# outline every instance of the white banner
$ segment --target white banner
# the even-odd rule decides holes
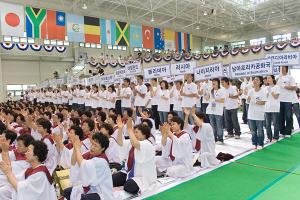
[[[196,62],[194,61],[189,61],[187,62],[171,64],[171,75],[189,74],[193,74],[194,73],[194,69],[196,66]]]
[[[114,74],[107,74],[109,75],[104,75],[100,76],[100,83],[106,85],[115,83],[114,82]]]
[[[126,74],[129,75],[140,74],[142,71],[141,67],[141,63],[139,62],[135,63],[127,64],[125,66],[126,72]]]
[[[97,77],[96,76],[92,76],[92,77],[87,78],[86,84],[88,85],[92,85],[96,82],[93,80]]]
[[[204,80],[221,77],[224,76],[223,69],[223,63],[221,62],[217,62],[219,63],[215,63],[208,65],[202,66],[194,69],[194,77],[196,81],[203,80]]]
[[[267,53],[266,58],[271,58],[272,60],[273,66],[290,66],[299,65],[300,63],[300,52],[278,52],[280,53],[268,54]]]
[[[126,77],[126,68],[122,68],[115,71],[115,79],[121,79]]]
[[[272,63],[271,59],[257,59],[259,60],[247,61],[248,62],[234,63],[230,64],[230,74],[232,78],[246,77],[255,76],[261,76],[273,74],[273,70]]]
[[[170,76],[163,78],[164,81],[165,79],[168,83],[181,80],[182,82],[184,78],[184,75],[173,75],[175,76]]]
[[[144,78],[147,79],[162,77],[170,76],[170,65],[168,64],[169,65],[164,65],[153,67],[148,68],[144,69]]]

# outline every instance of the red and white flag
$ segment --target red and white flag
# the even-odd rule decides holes
[[[24,36],[24,7],[21,5],[12,4],[8,3],[0,2],[0,13],[1,23],[1,27],[0,31],[1,35],[10,36],[17,36],[21,37]]]

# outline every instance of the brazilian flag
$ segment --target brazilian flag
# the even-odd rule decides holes
[[[116,44],[120,46],[129,46],[130,42],[130,30],[129,26],[130,26],[128,23],[124,22],[116,21]]]

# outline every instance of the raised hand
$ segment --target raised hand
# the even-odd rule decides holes
[[[118,129],[123,129],[124,125],[124,124],[120,115],[118,115],[117,120],[117,125]]]
[[[3,173],[7,175],[7,174],[12,172],[11,166],[9,166],[6,162],[2,161],[0,161],[0,169]]]

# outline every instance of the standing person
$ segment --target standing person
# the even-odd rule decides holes
[[[91,97],[92,105],[92,109],[95,110],[98,106],[98,95],[99,95],[98,91],[98,87],[95,83],[92,87]]]
[[[154,79],[151,79],[151,87],[152,85],[151,90],[151,108],[153,113],[153,117],[155,122],[155,128],[158,129],[160,124],[160,120],[158,110],[157,112],[159,97],[159,88],[157,83],[157,79],[156,78],[152,78]]]
[[[99,88],[98,96],[99,98],[99,103],[98,107],[101,108],[106,109],[107,107],[107,103],[106,99],[107,97],[107,93],[106,86],[105,85],[101,85]]]
[[[114,85],[110,85],[109,87],[108,85],[107,94],[107,99],[106,97],[107,105],[107,109],[115,108],[116,96],[116,91]]]
[[[168,85],[169,90],[170,94],[170,111],[173,111],[174,107],[174,101],[175,103],[174,94],[173,96],[174,91],[176,88],[174,84],[174,82],[169,82]]]
[[[46,166],[45,167],[42,163],[46,160],[48,151],[46,144],[40,141],[33,141],[29,146],[26,155],[26,161],[30,163],[31,167],[26,170],[24,174],[21,175],[19,174],[17,179],[15,174],[13,174],[10,164],[3,161],[0,162],[0,169],[7,177],[8,181],[14,189],[13,194],[13,199],[40,200],[40,199],[47,200],[55,200],[57,199],[53,184],[53,180],[51,175]]]
[[[123,86],[120,91],[121,105],[122,109],[122,113],[123,113],[125,108],[130,108],[132,107],[131,102],[132,91],[130,87],[129,88],[130,84],[130,80],[129,78],[125,78],[123,84]]]
[[[277,85],[280,87],[280,94],[279,98],[280,102],[280,107],[279,124],[280,134],[284,136],[283,137],[291,135],[293,123],[292,118],[292,105],[295,91],[297,87],[295,81],[295,80],[292,76],[288,74],[288,70],[289,70],[288,66],[282,66],[280,72],[281,70],[281,74],[279,77]]]
[[[78,100],[78,107],[80,110],[84,110],[85,106],[85,101],[84,96],[85,98],[85,92],[86,94],[84,87],[81,85],[79,85],[79,90],[77,94]]]
[[[210,92],[212,87],[211,85],[211,81],[207,80],[205,80],[201,85],[200,92],[201,97],[202,96],[201,110],[205,115],[205,123],[209,123],[209,118],[207,114],[206,110],[209,104],[209,99],[208,101],[206,97],[210,94]]]
[[[221,81],[225,95],[225,99],[224,106],[225,107],[224,112],[225,121],[228,134],[229,135],[226,136],[230,138],[235,136],[236,139],[240,139],[240,134],[241,134],[239,122],[237,113],[238,111],[238,95],[236,87],[231,85],[230,80],[226,77],[222,77]]]
[[[247,84],[248,83],[247,78],[244,78],[244,79],[241,84],[239,92],[242,104],[242,113],[243,111],[242,119],[244,124],[247,124],[247,115],[246,100],[246,96],[244,91],[245,91]]]
[[[253,84],[254,88],[249,91],[248,94],[247,100],[249,104],[248,115],[248,119],[250,127],[250,129],[252,133],[252,143],[254,147],[254,149],[258,149],[260,150],[263,148],[264,144],[264,134],[263,125],[265,118],[264,119],[265,109],[266,95],[264,90],[262,88],[263,82],[263,78],[260,76],[258,76],[254,78]]]
[[[184,83],[183,87],[181,90],[181,95],[183,99],[182,100],[182,108],[186,108],[190,109],[196,105],[197,95],[198,97],[198,92],[197,85],[193,82],[194,78],[194,74],[187,74],[186,77],[186,83]],[[190,114],[189,119],[191,123],[193,120]]]
[[[176,112],[179,117],[183,119],[183,115],[182,106],[181,107],[182,103],[182,98],[180,94],[180,91],[182,87],[183,83],[182,81],[176,81],[175,84],[175,89],[173,91],[174,105],[173,109],[175,113]]]
[[[216,144],[224,144],[223,133],[223,116],[225,97],[224,90],[220,88],[220,81],[217,77],[212,80],[212,90],[211,90],[209,95],[206,96],[206,100],[209,101],[209,104],[206,111],[209,116],[210,123],[213,128],[214,133],[216,142]]]
[[[92,106],[91,91],[91,90],[90,86],[86,86],[85,91],[84,98],[85,110],[90,110]]]
[[[145,85],[147,88],[147,92],[145,96],[145,102],[146,100],[145,108],[147,108],[151,109],[152,104],[151,103],[152,99],[151,94],[151,89],[152,91],[151,86],[151,84],[147,83],[145,83]]]
[[[144,110],[146,102],[146,101],[145,97],[147,92],[147,88],[144,84],[143,76],[142,75],[138,75],[137,78],[137,86],[135,86],[134,91],[135,100],[134,105],[136,108],[137,111],[139,106],[140,107]],[[138,111],[137,114],[138,116]]]
[[[269,86],[267,86],[265,90],[267,99],[265,105],[265,112],[266,126],[266,130],[269,141],[270,142],[276,142],[279,138],[279,120],[280,102],[279,98],[280,94],[280,89],[278,85],[276,85],[276,81],[274,75],[269,75],[271,76],[267,76],[267,81]],[[274,135],[272,132],[271,126],[272,122],[274,126]]]
[[[115,94],[116,92],[115,104],[116,114],[120,115],[122,114],[121,101],[121,96],[120,98],[121,85],[123,84],[117,83],[115,85]]]
[[[160,82],[160,92],[159,94],[160,98],[158,104],[158,110],[160,118],[161,125],[162,124],[166,122],[167,122],[167,115],[170,110],[170,92],[168,88],[168,84],[167,81],[164,80]]]

